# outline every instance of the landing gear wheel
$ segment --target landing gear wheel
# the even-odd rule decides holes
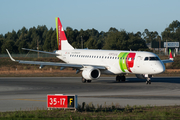
[[[91,83],[91,80],[87,80],[88,83]]]
[[[125,82],[126,78],[125,76],[121,76],[121,81],[124,82]]]
[[[116,78],[116,82],[120,82],[121,78],[122,77],[117,75]]]
[[[85,80],[82,76],[82,83],[86,83],[86,78]]]

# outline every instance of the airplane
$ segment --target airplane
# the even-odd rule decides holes
[[[108,50],[80,49],[76,49],[70,45],[67,39],[60,20],[57,16],[55,19],[56,23],[57,42],[58,46],[58,50],[51,52],[42,51],[24,48],[21,49],[31,51],[54,55],[58,58],[65,62],[65,63],[50,62],[30,61],[17,60],[13,59],[8,50],[6,49],[7,52],[11,60],[19,63],[26,64],[33,64],[40,65],[39,69],[41,69],[45,66],[59,66],[61,71],[62,70],[68,67],[75,69],[76,69],[76,74],[78,74],[81,70],[82,72],[82,83],[86,83],[86,82],[90,83],[92,80],[96,80],[100,78],[101,74],[116,75],[116,82],[125,81],[126,79],[125,75],[130,74],[135,74],[137,78],[144,79],[146,79],[146,84],[151,84],[151,79],[152,75],[157,74],[164,73],[165,69],[164,63],[168,63],[173,62],[173,59],[172,54],[170,49],[170,54],[169,59],[165,60],[161,60],[157,55],[151,52],[141,51],[135,51],[113,50]]]

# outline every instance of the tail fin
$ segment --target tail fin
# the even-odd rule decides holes
[[[174,60],[172,56],[172,53],[170,48],[169,51],[169,58],[170,60]]]
[[[69,50],[74,49],[68,42],[64,31],[61,23],[59,18],[57,17],[55,18],[56,22],[56,28],[57,38],[58,50]]]

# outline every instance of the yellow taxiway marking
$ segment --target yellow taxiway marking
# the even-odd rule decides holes
[[[31,101],[38,101],[43,102],[47,102],[47,100],[42,100],[30,99],[15,99],[13,100],[18,100]]]

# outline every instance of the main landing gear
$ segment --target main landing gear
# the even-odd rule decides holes
[[[126,78],[124,75],[122,76],[117,75],[116,78],[117,83],[118,82],[123,81],[121,82],[125,82]]]
[[[82,77],[82,83],[87,83],[85,82],[90,83],[91,83],[91,80],[86,80],[86,79]]]

